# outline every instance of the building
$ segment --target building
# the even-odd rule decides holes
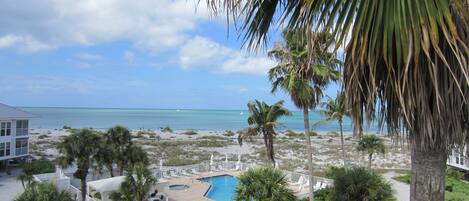
[[[469,156],[466,154],[468,153],[467,146],[466,146],[462,149],[453,149],[450,153],[447,160],[447,165],[455,169],[465,172],[465,179],[469,179]]]
[[[29,120],[32,116],[31,114],[13,107],[8,106],[0,103],[0,162],[6,166],[8,166],[9,162],[12,160],[22,159],[28,156],[29,150],[28,142],[29,138]]]

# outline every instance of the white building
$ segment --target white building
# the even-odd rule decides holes
[[[29,127],[29,120],[32,116],[31,114],[23,111],[0,103],[0,162],[7,165],[10,160],[22,158],[28,156],[29,150],[28,151]]]
[[[447,165],[457,169],[462,170],[466,172],[469,172],[469,158],[467,155],[467,146],[466,146],[462,149],[453,149],[448,157],[447,164]]]

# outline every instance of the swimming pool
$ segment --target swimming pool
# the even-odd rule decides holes
[[[230,175],[221,175],[223,176],[219,176],[204,178],[200,180],[211,184],[211,188],[210,189],[206,194],[205,196],[213,200],[218,201],[230,201],[234,200],[235,192],[236,187],[238,183],[238,180],[234,177]]]

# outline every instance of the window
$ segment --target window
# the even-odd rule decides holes
[[[0,125],[0,136],[10,136],[11,134],[11,122],[1,122]]]
[[[28,138],[19,138],[21,139],[16,139],[16,155],[24,155],[28,153]]]
[[[10,147],[10,142],[6,142],[5,145],[5,154],[6,156],[10,156],[10,149],[11,145]]]
[[[1,157],[5,156],[5,152],[4,151],[5,147],[5,143],[0,143],[0,157]]]
[[[29,124],[28,120],[17,120],[16,123],[16,134],[17,136],[21,136],[28,135],[28,122]]]

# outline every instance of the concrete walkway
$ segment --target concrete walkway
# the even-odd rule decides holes
[[[389,182],[390,182],[394,191],[394,194],[397,200],[400,201],[409,201],[410,193],[410,187],[408,184],[397,181],[391,178],[396,176],[400,175],[393,171],[391,171],[384,174],[383,175],[384,178]]]
[[[0,173],[0,193],[1,197],[0,199],[6,201],[10,201],[14,200],[17,196],[23,192],[24,190],[21,184],[21,182],[16,180],[16,176],[21,172],[20,168],[13,168],[9,171],[11,171],[11,175],[6,174],[3,170]]]

